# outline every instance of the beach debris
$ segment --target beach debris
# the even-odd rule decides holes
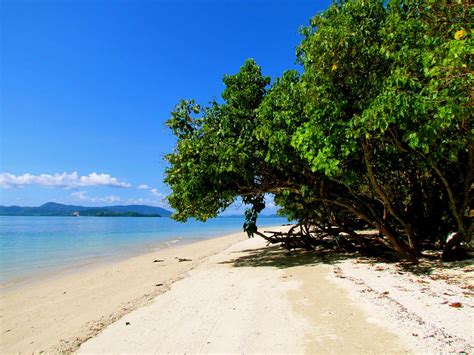
[[[338,267],[335,267],[333,271],[336,277],[343,279],[346,278],[342,273],[342,269]]]
[[[192,261],[192,259],[182,258],[176,257],[174,258],[178,260],[178,262],[185,262]]]
[[[159,286],[163,286],[163,283],[157,283],[159,284],[154,285],[158,287]]]
[[[154,262],[153,263],[165,262],[164,261],[163,259],[156,259],[152,261]]]
[[[126,322],[125,325],[127,326],[132,324],[130,322]]]
[[[459,302],[452,302],[454,303],[450,303],[449,306],[455,308],[461,308],[463,307],[461,303]]]

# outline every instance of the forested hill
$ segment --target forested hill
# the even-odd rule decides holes
[[[60,203],[49,202],[37,207],[7,206],[0,206],[0,215],[13,216],[71,216],[75,215],[84,216],[120,216],[143,217],[169,217],[171,212],[163,208],[144,205],[111,206],[99,207],[90,207],[59,204]]]

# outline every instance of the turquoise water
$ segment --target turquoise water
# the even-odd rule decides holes
[[[178,223],[168,218],[98,217],[20,217],[0,216],[0,284],[4,287],[44,275],[67,270],[73,271],[88,265],[124,258],[171,245],[176,245],[242,231],[243,218],[234,217],[218,218],[204,223],[190,220],[186,223]],[[274,226],[287,223],[286,218],[268,217],[259,219],[259,227]]]

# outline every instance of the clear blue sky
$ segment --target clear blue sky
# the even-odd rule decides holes
[[[180,98],[194,98],[203,104],[221,95],[223,74],[234,74],[248,57],[254,58],[266,74],[274,78],[287,69],[295,69],[295,49],[301,39],[298,28],[308,24],[311,17],[328,6],[330,1],[300,0],[165,0],[145,1],[85,0],[43,1],[2,0],[1,5],[1,76],[1,117],[0,204],[37,205],[50,201],[72,204],[95,205],[142,203],[164,206],[163,198],[170,190],[163,184],[164,164],[163,156],[171,151],[175,141],[164,125],[170,111]]]

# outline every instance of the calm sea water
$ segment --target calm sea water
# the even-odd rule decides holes
[[[161,248],[241,231],[244,218],[237,217],[217,218],[204,223],[190,220],[186,223],[178,223],[168,218],[98,217],[20,217],[0,216],[0,283],[2,288],[31,280],[39,276],[60,272],[77,270],[88,265],[119,259]],[[259,219],[259,227],[280,225],[288,222],[285,218],[268,217]]]

